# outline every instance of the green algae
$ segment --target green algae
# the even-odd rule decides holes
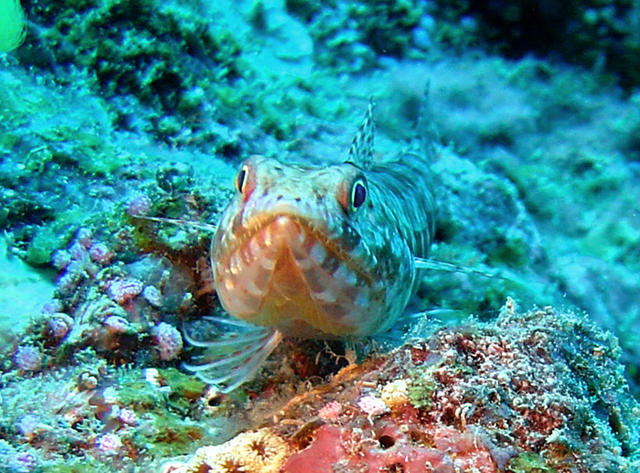
[[[118,399],[122,404],[130,407],[139,412],[144,412],[152,409],[157,406],[167,401],[165,395],[159,390],[154,388],[147,382],[143,380],[125,378],[118,385]]]
[[[146,429],[136,429],[128,438],[132,444],[141,450],[151,451],[155,458],[169,457],[190,452],[195,447],[214,440],[208,432],[209,430],[206,424],[187,418],[183,418],[181,414],[170,412],[149,414],[150,421]]]
[[[26,251],[25,257],[25,261],[34,266],[41,266],[50,264],[52,253],[58,249],[63,248],[69,240],[73,232],[72,222],[76,221],[75,215],[70,215],[58,214],[59,218],[58,221],[46,226],[37,227],[35,233],[29,240]]]
[[[434,371],[438,366],[437,364],[421,368],[410,373],[410,376],[407,385],[407,394],[412,405],[419,408],[429,409],[432,404],[432,397],[437,387],[437,383],[433,376]]]
[[[169,399],[174,402],[176,407],[186,407],[185,404],[190,403],[199,398],[203,395],[208,385],[195,377],[181,372],[174,368],[159,369],[160,376],[167,384],[171,391],[169,395]]]
[[[24,62],[39,66],[39,51],[45,52],[51,60],[63,64],[73,64],[82,69],[94,72],[88,84],[106,97],[130,96],[149,107],[145,117],[136,116],[130,100],[121,101],[115,111],[115,120],[126,126],[134,126],[141,119],[146,120],[159,137],[174,137],[185,125],[185,119],[193,119],[202,113],[203,97],[202,90],[210,91],[225,84],[232,84],[251,68],[241,59],[241,45],[228,30],[206,20],[205,4],[185,4],[171,3],[158,7],[153,0],[141,0],[128,4],[110,0],[101,0],[79,4],[74,1],[59,2],[54,5],[33,5],[31,13],[32,21],[55,26],[42,31],[38,31],[21,58]]]
[[[435,382],[419,378],[415,379],[412,378],[407,388],[407,393],[412,405],[419,408],[429,408],[432,403],[432,395],[436,388]]]
[[[46,471],[52,473],[104,473],[105,469],[105,464],[89,457],[78,460],[64,460],[59,463],[49,463],[46,467]]]
[[[543,458],[539,455],[535,453],[522,453],[516,457],[512,458],[507,465],[507,472],[512,473],[556,473],[557,470],[548,466]]]
[[[498,51],[509,57],[522,57],[528,54],[546,54],[550,51],[560,55],[568,62],[605,71],[626,88],[631,89],[640,83],[637,53],[640,49],[640,38],[637,33],[640,10],[636,3],[626,0],[597,0],[564,2],[556,8],[550,8],[546,5],[523,1],[510,2],[507,6],[498,8],[490,4],[479,4],[469,0],[450,1],[436,0],[428,10],[436,19],[434,38],[442,44],[461,50],[470,46],[481,47],[488,51]],[[554,24],[553,32],[542,34],[539,28],[540,24]]]

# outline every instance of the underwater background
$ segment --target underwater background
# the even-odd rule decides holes
[[[640,472],[640,60],[640,3],[633,1],[506,2],[249,0],[245,1],[63,0],[23,2],[26,35],[20,45],[1,37],[0,80],[0,471],[15,472],[363,472]],[[232,193],[237,166],[252,154],[319,164],[343,160],[371,97],[375,100],[376,154],[397,154],[411,143],[425,107],[437,136],[432,167],[437,210],[434,258],[488,273],[426,271],[407,312],[428,312],[405,328],[412,348],[380,348],[373,340],[350,343],[287,340],[278,348],[255,380],[225,396],[180,369],[194,352],[183,338],[182,326],[222,311],[210,286],[209,248],[211,233],[196,226],[163,224],[136,217],[153,216],[214,225]],[[5,33],[14,27],[16,1],[1,1]]]

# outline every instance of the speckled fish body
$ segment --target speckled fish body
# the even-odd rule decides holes
[[[229,314],[252,324],[276,329],[285,335],[310,338],[328,338],[369,335],[386,331],[404,310],[414,290],[416,279],[415,257],[426,257],[434,232],[434,206],[429,184],[427,155],[407,154],[380,164],[373,161],[373,125],[370,106],[365,120],[351,147],[348,160],[342,164],[314,167],[287,164],[261,156],[251,157],[241,165],[236,181],[237,192],[222,215],[212,242],[211,254],[215,288],[223,306]]]

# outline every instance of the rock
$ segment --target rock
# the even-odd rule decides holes
[[[418,338],[394,351],[342,369],[330,382],[292,398],[263,429],[243,433],[221,446],[201,448],[187,463],[172,463],[172,472],[216,471],[224,473],[250,468],[250,456],[235,448],[249,438],[259,438],[250,448],[268,450],[263,471],[328,473],[333,472],[390,471],[444,473],[459,471],[497,472],[528,471],[567,471],[587,473],[595,471],[634,471],[638,466],[638,405],[630,396],[619,365],[620,351],[615,338],[595,328],[582,317],[548,308],[519,314],[512,299],[508,299],[495,324],[472,323],[462,328],[445,328],[426,338]],[[363,409],[373,399],[377,400],[394,399],[385,409]],[[333,416],[318,416],[328,406],[338,406]]]

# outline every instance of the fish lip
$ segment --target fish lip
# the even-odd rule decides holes
[[[326,250],[330,253],[337,259],[345,264],[360,277],[364,279],[369,285],[373,285],[374,277],[356,260],[351,257],[340,245],[330,238],[309,219],[293,213],[287,212],[279,211],[255,216],[244,226],[240,235],[236,237],[232,245],[227,245],[223,254],[220,251],[212,252],[212,257],[219,263],[224,262],[225,267],[228,262],[229,258],[241,247],[252,239],[260,231],[277,220],[282,217],[292,220],[296,224],[300,226],[312,236],[317,241],[323,244]]]

